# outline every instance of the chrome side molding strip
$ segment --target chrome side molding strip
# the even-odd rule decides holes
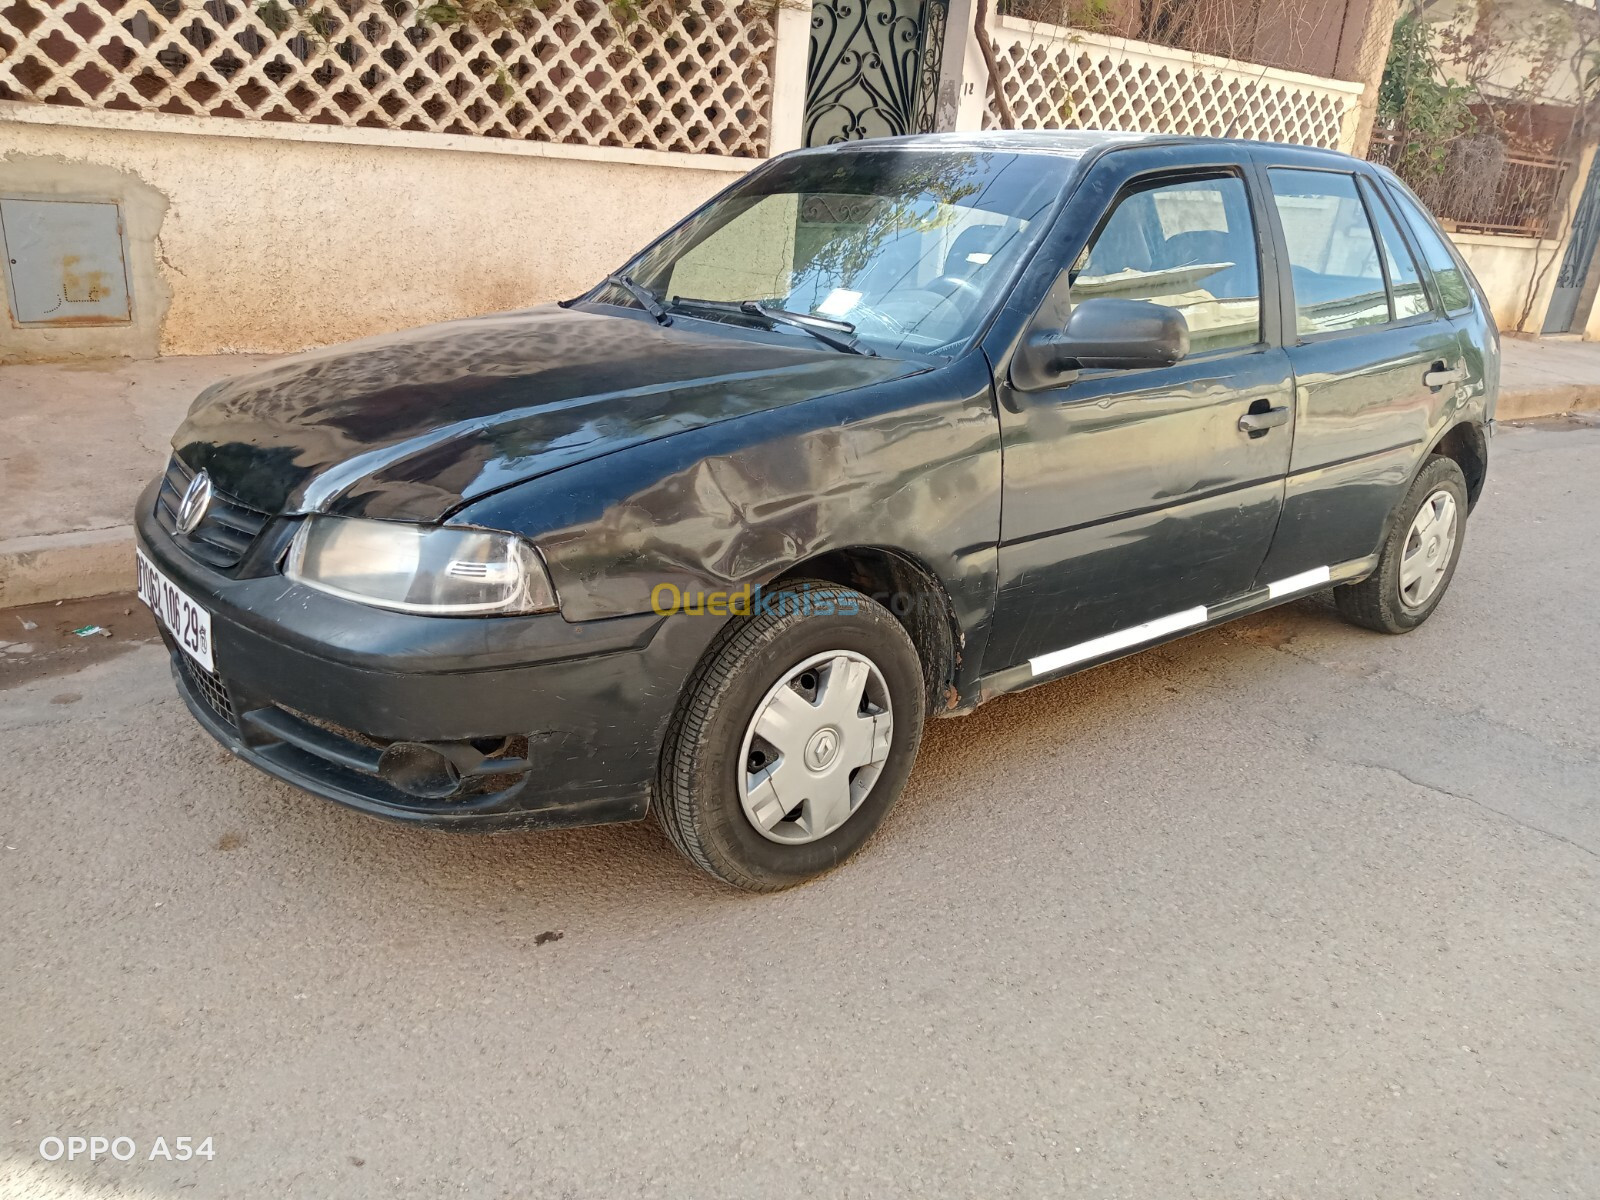
[[[1327,585],[1331,579],[1331,567],[1321,566],[1268,584],[1269,598],[1275,599],[1286,595]]]
[[[1030,659],[1030,667],[1034,676],[1051,673],[1064,667],[1202,625],[1207,621],[1208,608],[1200,606]]]
[[[1213,610],[1202,605],[1029,659],[1031,674],[1035,677],[1051,673],[1072,665],[1096,658],[1206,624]],[[1327,585],[1331,582],[1332,572],[1330,566],[1322,566],[1267,584],[1268,599],[1275,599]],[[1226,606],[1217,606],[1215,611],[1222,612]]]

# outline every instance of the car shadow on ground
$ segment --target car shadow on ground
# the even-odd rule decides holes
[[[481,836],[407,828],[334,806],[233,762],[219,749],[225,772],[242,780],[235,822],[215,842],[223,854],[249,849],[260,839],[289,841],[275,848],[275,856],[315,865],[305,879],[348,911],[352,899],[380,890],[403,909],[453,907],[468,914],[512,900],[599,916],[611,907],[658,906],[662,901],[719,906],[743,896],[701,875],[679,856],[651,817],[639,822],[574,830]],[[952,836],[931,826],[949,820],[960,821],[961,809],[980,794],[986,806],[1033,803],[1028,795],[1006,793],[1004,757],[1040,744],[1061,745],[1107,737],[1125,723],[1129,713],[1196,697],[1209,670],[1237,667],[1250,645],[1280,649],[1301,635],[1343,627],[1328,599],[1313,597],[992,702],[962,718],[930,721],[907,792],[871,843],[845,869],[798,891],[807,892],[848,876],[858,888],[893,860],[883,852],[899,838]],[[1126,765],[1129,779],[1105,781],[1105,786],[1136,785],[1137,762]]]

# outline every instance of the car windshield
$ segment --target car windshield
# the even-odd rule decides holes
[[[672,309],[675,298],[746,303],[850,326],[860,342],[877,353],[951,354],[970,340],[999,299],[998,294],[1071,175],[1073,160],[1049,156],[898,148],[796,156],[758,170],[733,191],[709,204],[630,263],[622,274]],[[806,330],[795,323],[775,324],[751,311],[684,306],[675,311],[705,319],[775,327],[782,334],[807,339]],[[638,307],[639,299],[614,278],[597,297],[604,302]]]

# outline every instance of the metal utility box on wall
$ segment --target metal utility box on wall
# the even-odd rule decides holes
[[[17,327],[76,327],[131,324],[133,316],[127,270],[125,240],[120,206],[113,202],[0,196],[0,244],[4,248],[9,316]]]

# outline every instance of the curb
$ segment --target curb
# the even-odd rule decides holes
[[[133,589],[133,526],[128,524],[99,529],[39,535],[0,541],[0,608],[83,598]],[[1499,395],[1495,420],[1505,423],[1557,416],[1565,413],[1600,410],[1600,385],[1575,384]]]
[[[1506,394],[1502,393],[1496,402],[1495,421],[1514,421],[1556,416],[1571,412],[1600,410],[1600,385],[1569,384],[1550,388]]]
[[[130,524],[100,529],[47,534],[0,541],[0,608],[72,599],[131,590],[134,582],[134,527]]]

